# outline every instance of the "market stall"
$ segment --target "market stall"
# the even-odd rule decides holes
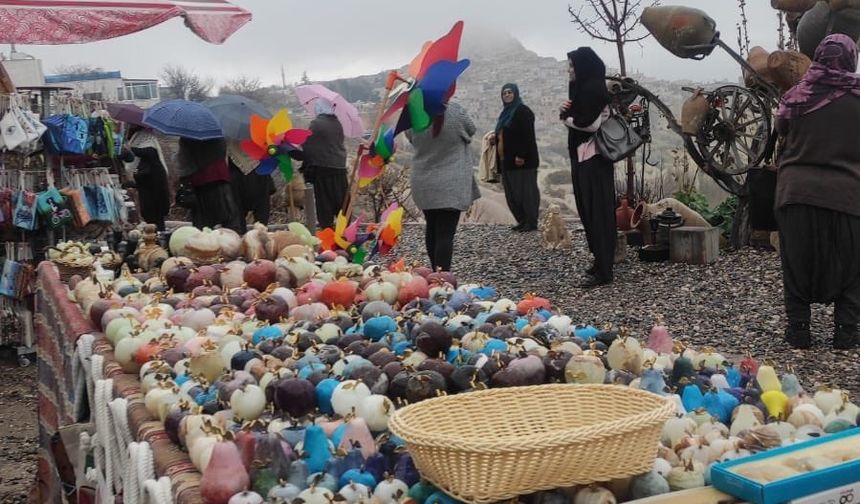
[[[782,502],[747,498],[759,481],[799,478],[809,494],[846,483],[857,459],[853,445],[839,445],[840,461],[789,456],[818,437],[842,444],[856,437],[857,408],[841,390],[803,391],[798,378],[748,356],[735,362],[711,350],[685,348],[659,320],[642,342],[615,330],[579,324],[555,310],[550,300],[531,294],[507,300],[490,288],[370,253],[392,220],[353,235],[340,227],[329,244],[293,223],[288,231],[269,232],[260,227],[241,238],[230,232],[184,228],[174,231],[167,261],[135,275],[125,271],[101,281],[77,277],[64,284],[52,265],[41,265],[39,286],[61,302],[49,314],[55,329],[80,334],[77,358],[89,355],[90,368],[74,376],[94,418],[81,444],[89,458],[87,483],[103,500],[118,495],[133,503],[160,492],[157,502],[206,503],[248,502],[335,499],[386,502],[496,502],[539,491],[540,502],[622,502],[651,497],[648,502],[732,502],[707,484],[730,481],[733,466],[749,485],[731,492],[753,502]],[[749,472],[741,462],[774,452],[793,461],[777,474]],[[142,255],[160,253],[151,242]]]

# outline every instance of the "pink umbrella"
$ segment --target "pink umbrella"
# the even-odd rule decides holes
[[[319,84],[296,86],[295,92],[304,109],[313,115],[315,112],[315,101],[322,98],[331,104],[335,114],[339,120],[343,127],[345,136],[351,138],[361,137],[365,132],[365,128],[362,120],[356,107],[350,103],[339,94]]]

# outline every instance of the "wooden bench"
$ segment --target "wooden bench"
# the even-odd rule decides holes
[[[721,230],[717,228],[691,227],[683,226],[670,230],[670,260],[673,262],[691,264],[709,264],[715,262],[719,256],[719,241]]]

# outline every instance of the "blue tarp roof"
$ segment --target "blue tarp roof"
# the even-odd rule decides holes
[[[82,74],[69,74],[49,75],[45,76],[45,82],[48,84],[82,81],[104,80],[111,79],[121,79],[122,77],[120,71],[112,71],[108,72],[93,72]]]

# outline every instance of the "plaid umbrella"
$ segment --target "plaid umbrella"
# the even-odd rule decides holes
[[[144,30],[178,16],[183,17],[186,25],[196,34],[207,42],[220,44],[251,19],[251,13],[223,0],[0,0],[0,43],[37,44],[58,44],[83,43],[113,38]]]
[[[225,137],[240,140],[250,139],[250,117],[255,114],[266,119],[270,119],[272,115],[265,106],[254,100],[245,97],[233,95],[222,95],[203,102],[214,114],[219,120]]]

